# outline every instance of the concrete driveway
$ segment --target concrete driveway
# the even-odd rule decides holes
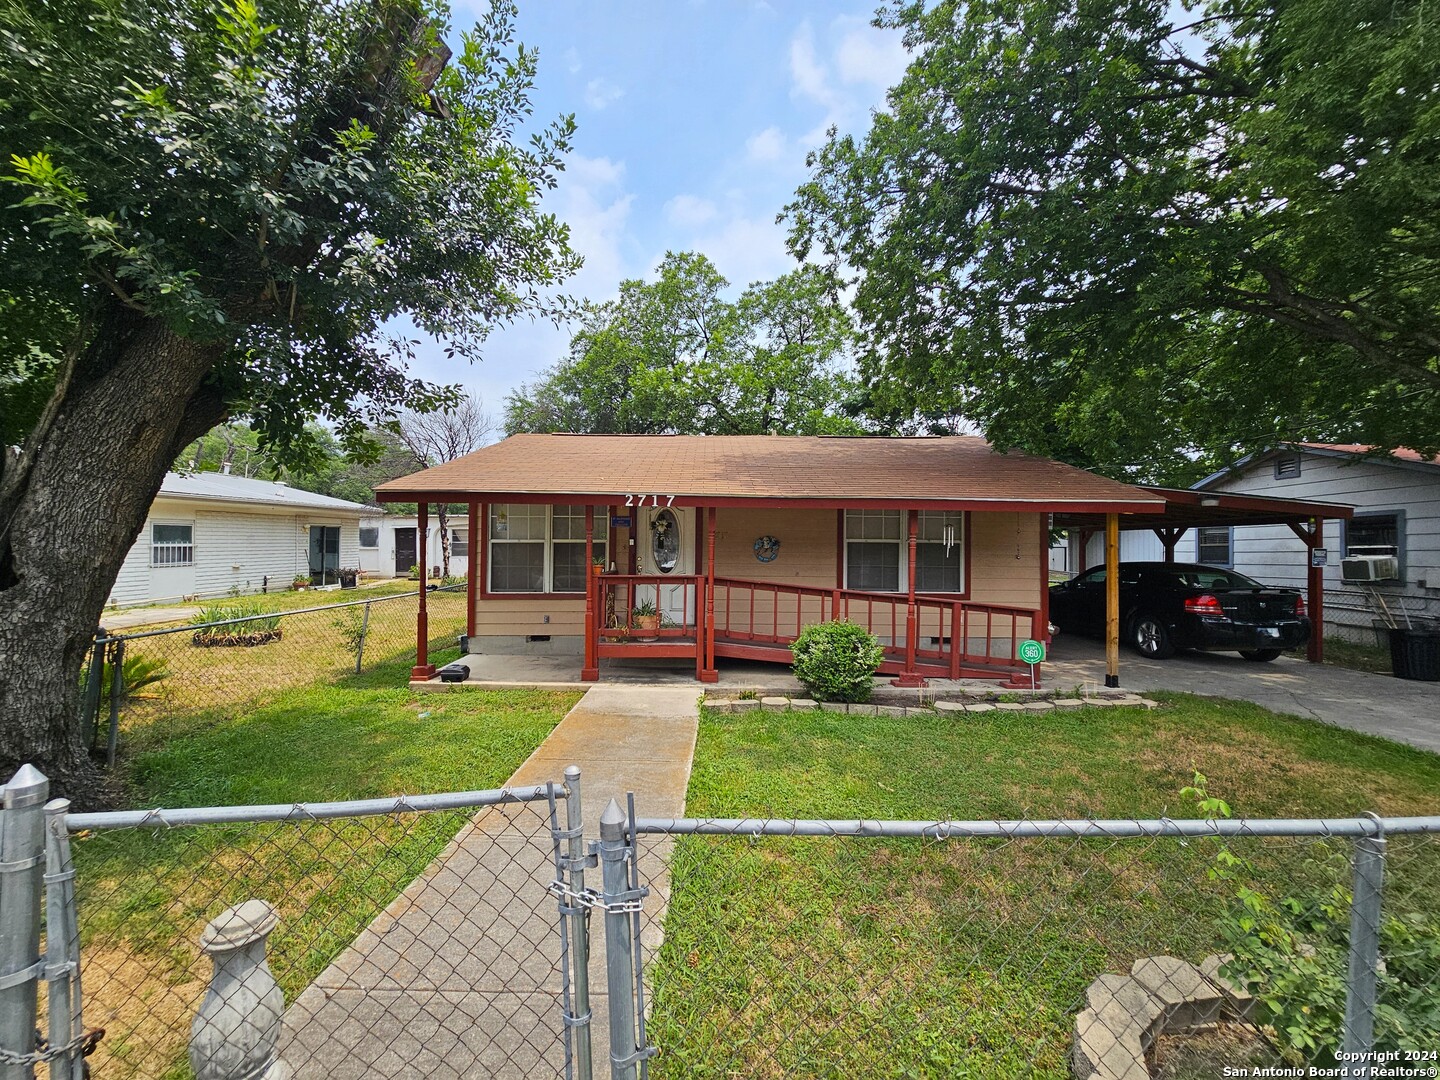
[[[1440,683],[1409,680],[1283,657],[1269,663],[1251,663],[1232,653],[1182,652],[1165,661],[1148,660],[1122,645],[1120,657],[1120,684],[1129,691],[1170,690],[1247,700],[1277,712],[1311,718],[1440,753]],[[1061,634],[1052,643],[1044,676],[1047,685],[1058,689],[1079,684],[1104,684],[1104,645],[1096,640]]]

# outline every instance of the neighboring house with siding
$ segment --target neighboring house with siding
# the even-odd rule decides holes
[[[379,508],[369,507],[359,526],[359,568],[369,576],[385,578],[407,576],[411,566],[418,566],[418,515],[387,514]],[[451,541],[451,575],[465,576],[468,555],[468,517],[464,512],[449,515],[447,526]],[[432,511],[429,517],[426,541],[427,560],[432,569],[441,566],[439,527]]]
[[[223,596],[231,592],[252,593],[287,589],[296,575],[306,574],[316,586],[337,583],[339,568],[356,568],[359,563],[359,525],[365,506],[313,493],[279,482],[212,472],[186,475],[167,473],[140,534],[124,561],[107,603],[115,607]]]
[[[1408,449],[1380,456],[1367,446],[1305,443],[1249,456],[1195,484],[1195,489],[1281,497],[1354,506],[1352,520],[1332,525],[1324,539],[1328,555],[1325,577],[1327,632],[1366,641],[1378,616],[1374,609],[1377,597],[1399,618],[1440,618],[1440,458],[1426,458]],[[1195,530],[1180,541],[1175,558],[1227,566],[1271,585],[1303,586],[1304,546],[1287,527],[1277,526]],[[1395,555],[1399,576],[1363,586],[1342,580],[1341,561],[1349,555]]]

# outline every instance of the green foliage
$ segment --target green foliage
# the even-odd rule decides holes
[[[122,702],[144,687],[157,684],[171,675],[170,669],[162,658],[133,655],[127,655],[121,664],[122,686]],[[100,698],[102,713],[107,708],[112,693],[113,659],[107,654],[101,675]],[[82,694],[90,673],[88,667],[82,671],[81,680]]]
[[[1210,879],[1233,884],[1234,902],[1220,920],[1220,929],[1231,958],[1221,969],[1226,978],[1250,991],[1259,1006],[1257,1019],[1274,1031],[1273,1042],[1291,1063],[1330,1065],[1342,1042],[1352,894],[1348,887],[1349,861],[1344,852],[1320,843],[1306,863],[1310,873],[1283,895],[1274,895],[1254,885],[1263,876],[1254,862],[1222,846],[1209,873]],[[1440,918],[1433,912],[1407,912],[1397,915],[1386,910],[1380,925],[1380,960],[1374,1046],[1377,1051],[1433,1050],[1440,1037],[1440,1003],[1433,990],[1440,981]],[[1181,796],[1194,798],[1208,819],[1229,818],[1230,806],[1207,793],[1205,776],[1197,771],[1193,785],[1182,789]]]
[[[840,702],[867,702],[873,690],[873,675],[883,659],[883,650],[877,638],[858,625],[843,619],[807,626],[791,645],[794,674],[817,700]]]
[[[645,600],[634,606],[632,613],[633,618],[648,618],[657,616],[657,611],[655,603],[649,600]]]
[[[583,328],[572,339],[569,357],[508,397],[505,426],[508,433],[562,431],[599,433],[816,434],[857,432],[860,428],[842,412],[857,391],[853,380],[840,369],[847,358],[853,333],[848,314],[833,296],[827,275],[810,265],[771,281],[752,284],[734,303],[721,296],[729,284],[703,254],[668,253],[655,281],[623,281],[617,300],[587,306]]]
[[[855,305],[864,333],[860,360],[871,412],[946,425],[957,413],[979,422],[993,442],[1056,456],[1112,474],[1175,482],[1280,440],[1311,439],[1440,450],[1440,342],[1433,333],[1440,304],[1440,111],[1433,106],[1440,62],[1422,0],[1299,0],[1250,4],[1221,0],[1184,7],[1157,0],[1096,5],[1084,0],[895,0],[879,21],[903,31],[914,60],[864,140],[835,136],[812,157],[812,176],[788,209],[793,249],[857,268]]]
[[[382,420],[402,405],[428,409],[455,399],[456,391],[412,380],[403,369],[416,344],[394,328],[396,318],[448,341],[452,355],[472,357],[493,324],[558,307],[542,294],[578,267],[565,226],[538,208],[539,195],[553,186],[574,127],[568,116],[527,133],[537,53],[514,43],[514,4],[496,0],[470,32],[452,35],[445,5],[429,0],[339,0],[333,3],[173,0],[117,5],[101,0],[6,0],[0,4],[0,115],[7,153],[0,179],[10,193],[0,223],[0,386],[5,441],[15,441],[33,426],[64,357],[79,355],[114,312],[156,321],[177,335],[220,347],[204,391],[249,418],[263,448],[294,464],[317,460],[319,432],[304,421],[326,415],[348,449],[364,445],[366,421]],[[124,377],[164,380],[163,364]]]
[[[191,620],[191,624],[200,627],[192,637],[196,645],[250,644],[278,638],[280,633],[281,619],[280,615],[266,615],[266,607],[261,603],[247,599],[231,600],[204,606]],[[230,625],[204,626],[211,623],[229,624]]]
[[[357,606],[345,607],[337,612],[332,620],[332,626],[336,629],[347,652],[358,653],[364,640],[366,630],[363,609]]]

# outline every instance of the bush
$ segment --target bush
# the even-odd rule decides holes
[[[262,618],[252,618],[265,612],[255,601],[233,601],[205,606],[191,621],[192,625],[215,623],[229,623],[229,625],[205,626],[193,633],[193,644],[203,647],[222,646],[246,646],[263,644],[281,639],[280,616],[272,615]]]
[[[860,626],[843,620],[807,626],[791,645],[794,674],[816,700],[835,702],[864,702],[869,700],[873,689],[873,675],[883,659],[883,650],[877,638]]]

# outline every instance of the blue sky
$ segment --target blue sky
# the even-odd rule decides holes
[[[517,39],[541,50],[534,102],[537,122],[573,111],[578,128],[565,173],[544,204],[572,227],[572,243],[587,263],[564,291],[598,301],[612,297],[623,278],[649,277],[667,250],[698,250],[708,255],[737,291],[752,280],[772,278],[794,267],[775,217],[805,177],[804,155],[822,143],[828,125],[860,133],[906,65],[898,34],[869,25],[876,2],[831,2],[680,0],[669,3],[521,0]],[[570,334],[549,325],[524,323],[495,332],[480,363],[447,362],[438,347],[425,349],[415,373],[432,380],[465,385],[499,415],[507,392],[564,355]],[[456,26],[474,23],[477,6],[458,2],[454,10]]]

